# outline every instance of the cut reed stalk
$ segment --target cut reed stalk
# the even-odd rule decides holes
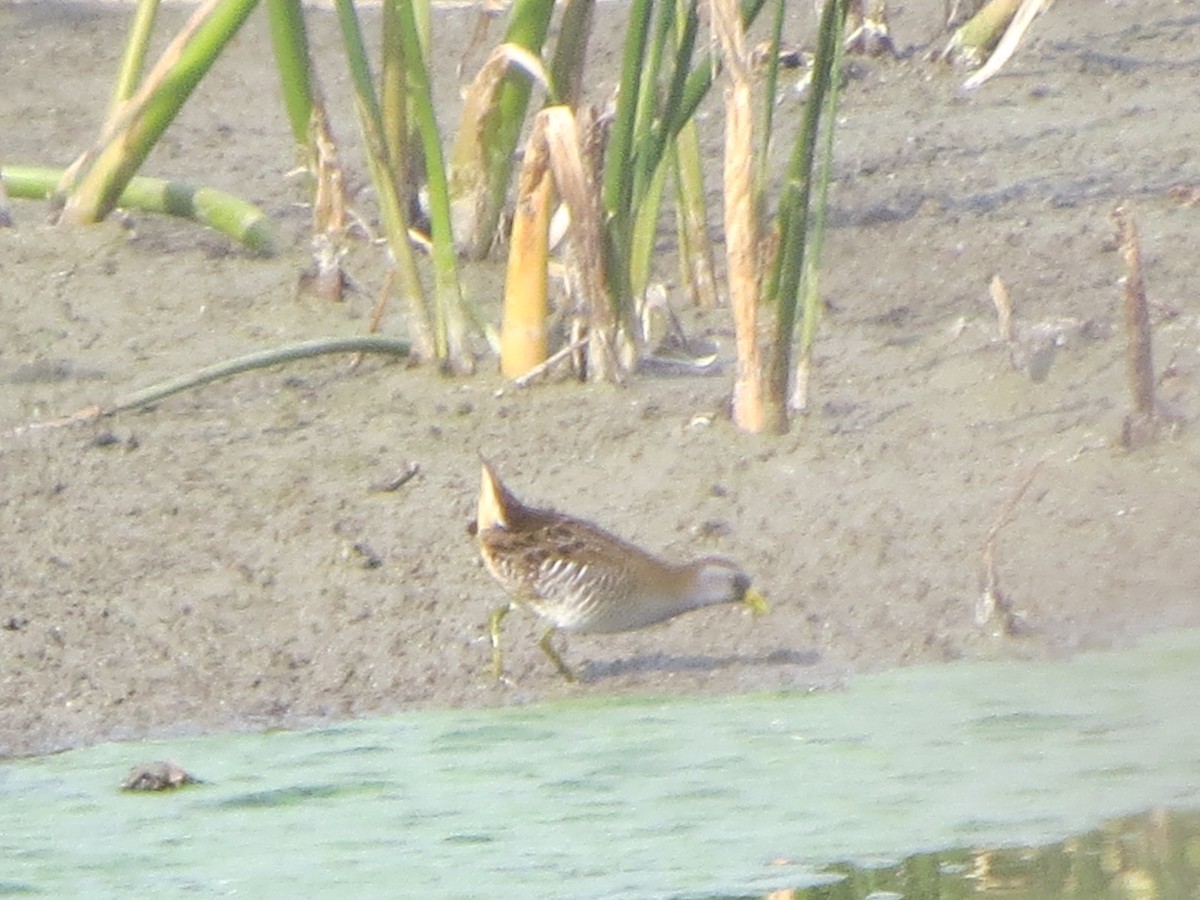
[[[531,86],[528,78],[519,71],[505,70],[501,84],[495,89],[495,99],[485,111],[465,106],[450,158],[450,177],[455,205],[477,211],[463,242],[469,255],[477,259],[485,256],[491,247],[507,194],[516,149],[529,100]],[[504,43],[517,46],[536,57],[542,50],[553,14],[554,0],[516,0],[513,5]]]
[[[756,265],[758,247],[755,197],[752,172],[750,90],[748,85],[735,83],[726,93],[726,140],[724,178],[726,248],[730,301],[735,323],[737,359],[733,401],[733,417],[735,424],[743,430],[756,433],[764,429],[765,422],[763,375],[758,343],[757,311],[759,296],[759,271]]]
[[[975,623],[980,626],[994,625],[999,634],[1010,636],[1021,633],[1028,627],[1022,617],[1014,608],[1012,600],[1001,587],[996,557],[996,546],[1001,531],[1015,519],[1017,506],[1028,491],[1039,471],[1052,455],[1052,451],[1045,455],[1028,470],[1003,505],[985,540],[982,554],[983,568],[983,588],[975,604]]]
[[[733,418],[736,425],[746,431],[759,432],[764,428],[762,369],[758,351],[757,315],[759,287],[757,213],[757,194],[754,181],[754,146],[752,99],[749,66],[744,33],[734,0],[715,0],[712,4],[712,25],[721,48],[723,61],[730,83],[725,92],[725,145],[723,169],[724,214],[729,291],[736,332],[737,364],[733,397]]]
[[[314,180],[313,215],[313,254],[316,271],[314,280],[317,294],[331,300],[341,300],[346,280],[342,267],[342,260],[346,252],[347,208],[344,171],[323,101],[318,95],[314,95],[310,107],[309,167]]]
[[[535,119],[533,128],[543,130],[556,186],[570,213],[570,250],[577,279],[576,286],[588,310],[588,343],[587,378],[594,381],[619,381],[632,362],[625,359],[629,332],[622,317],[614,305],[610,288],[606,278],[606,239],[598,191],[593,176],[593,165],[585,150],[586,140],[572,111],[563,105],[544,109]]]
[[[995,75],[1008,61],[1013,55],[1022,38],[1036,16],[1051,4],[1054,0],[1023,0],[1005,29],[1000,39],[982,67],[964,82],[964,89],[970,90],[980,86]]]
[[[1125,274],[1123,278],[1123,302],[1126,339],[1126,365],[1128,381],[1134,409],[1125,419],[1121,439],[1126,447],[1132,448],[1154,441],[1157,428],[1157,410],[1154,369],[1152,354],[1152,336],[1142,271],[1139,232],[1134,216],[1123,206],[1117,206],[1110,215],[1118,230],[1119,249],[1125,264]]]
[[[314,272],[308,282],[315,294],[333,301],[341,300],[347,280],[341,264],[346,252],[347,206],[344,170],[311,57],[306,25],[300,0],[267,0],[267,9],[274,53],[285,107],[299,157],[309,172],[313,192],[312,245]]]
[[[1016,337],[1015,316],[1015,308],[1007,286],[999,274],[993,276],[989,284],[989,293],[997,313],[997,325],[1000,338],[1006,343],[1012,344]]]
[[[194,186],[183,182],[138,176],[129,180],[116,205],[123,208],[160,213],[182,217],[212,228],[240,242],[255,253],[269,256],[273,251],[273,224],[267,214],[252,204],[219,190]],[[51,197],[64,176],[64,170],[39,167],[7,166],[0,170],[0,177],[11,196],[22,199],[43,200]]]
[[[982,64],[988,54],[1001,38],[1023,0],[991,0],[956,30],[939,56],[947,61],[972,65]]]
[[[452,153],[449,183],[452,220],[455,233],[464,236],[473,235],[486,215],[491,187],[488,181],[490,175],[485,161],[489,151],[486,146],[488,133],[482,124],[500,115],[498,107],[501,89],[509,76],[510,69],[517,68],[527,77],[535,79],[551,93],[549,79],[539,58],[516,45],[504,44],[493,50],[464,93],[463,122]],[[463,247],[482,236],[462,238]],[[478,126],[475,130],[465,129],[465,122],[476,122]]]
[[[526,145],[514,214],[507,268],[501,336],[501,370],[504,377],[518,379],[545,362],[548,352],[548,295],[549,227],[553,211],[554,193],[547,146],[541,129],[535,128]]]

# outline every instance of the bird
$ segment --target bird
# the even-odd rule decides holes
[[[494,609],[488,620],[493,653],[493,676],[504,680],[500,636],[502,619],[514,608],[525,608],[550,623],[538,644],[565,680],[578,682],[578,677],[551,644],[554,632],[613,633],[642,629],[700,607],[726,603],[744,603],[757,614],[767,612],[766,599],[751,587],[751,578],[730,560],[711,556],[683,564],[669,563],[585,520],[552,510],[529,508],[504,486],[489,463],[481,458],[481,486],[476,517],[467,530],[473,533],[486,568],[509,596],[509,602]]]

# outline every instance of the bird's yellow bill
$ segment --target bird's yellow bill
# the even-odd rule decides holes
[[[769,612],[769,605],[766,599],[757,591],[753,589],[748,589],[743,599],[744,604],[748,606],[755,615],[762,615]]]

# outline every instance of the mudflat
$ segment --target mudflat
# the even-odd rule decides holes
[[[279,254],[261,260],[195,225],[142,214],[79,230],[46,227],[44,205],[14,200],[16,227],[0,231],[0,754],[31,754],[113,738],[306,724],[424,706],[502,705],[586,695],[724,693],[831,687],[857,671],[966,658],[1044,658],[1130,643],[1150,631],[1200,625],[1200,450],[1194,434],[1200,366],[1200,275],[1195,264],[1200,127],[1194,107],[1200,4],[1162,0],[1051,9],[1000,77],[967,95],[961,73],[923,58],[942,42],[940,1],[897,7],[890,22],[902,59],[852,59],[840,114],[811,408],[784,437],[742,435],[728,422],[732,328],[727,309],[680,312],[688,332],[717,342],[725,365],[715,377],[638,375],[620,389],[555,380],[520,390],[502,380],[485,354],[476,376],[455,378],[381,358],[326,358],[248,374],[171,398],[150,409],[58,428],[46,422],[221,359],[310,337],[365,333],[385,264],[381,247],[357,241],[347,267],[363,290],[334,305],[297,289],[308,255],[307,216],[262,15],[257,12],[145,164],[144,173],[221,187],[260,204],[279,221]],[[522,500],[582,516],[671,559],[720,554],[739,561],[774,607],[763,620],[731,607],[704,609],[643,632],[568,638],[563,650],[584,681],[566,685],[534,645],[541,623],[517,614],[506,621],[508,685],[491,680],[487,615],[503,599],[466,532],[477,494],[481,451]],[[130,13],[117,7],[42,2],[0,8],[0,162],[65,166],[96,137]],[[1121,287],[1111,210],[1124,203],[1140,223],[1160,401],[1182,423],[1175,433],[1131,452],[1118,439],[1129,407]],[[313,42],[350,173],[366,185],[333,17],[313,13]],[[472,13],[453,9],[436,17],[437,79],[446,134],[456,125],[459,62]],[[624,22],[615,4],[602,5],[592,52],[596,96],[611,90]],[[499,263],[464,266],[466,281],[485,314],[498,319]],[[1001,341],[987,285],[999,274],[1015,302],[1018,341]],[[989,552],[1013,618],[977,620]],[[802,107],[788,84],[779,101],[781,160]],[[718,186],[722,134],[715,116],[702,123],[712,185]],[[811,40],[811,4],[796,4],[789,40]],[[682,305],[675,261],[664,253],[657,276]],[[383,332],[405,337],[403,311],[392,310]],[[413,465],[418,472],[395,491],[379,487]],[[367,221],[374,207],[365,187],[354,197]]]

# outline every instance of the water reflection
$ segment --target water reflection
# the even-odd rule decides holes
[[[1157,809],[1142,814],[1110,820],[1100,828],[1045,847],[954,850],[915,854],[894,865],[875,866],[835,865],[825,871],[837,881],[808,887],[776,891],[766,896],[771,900],[941,900],[960,897],[996,896],[1011,900],[1050,900],[1054,898],[1154,898],[1158,900],[1193,900],[1200,895],[1200,813]]]
[[[1111,819],[1141,809],[1200,810],[1200,709],[1200,631],[1163,636],[1129,652],[1085,654],[1063,663],[1008,662],[911,668],[855,679],[846,690],[819,694],[578,700],[497,710],[429,710],[300,732],[230,735],[96,746],[53,756],[0,763],[0,895],[156,897],[236,894],[258,898],[366,896],[620,898],[762,897],[779,888],[812,898],[1074,897],[1197,898],[1197,816],[1163,812],[1130,819]],[[154,792],[122,790],[132,763],[171,758],[202,783]]]

